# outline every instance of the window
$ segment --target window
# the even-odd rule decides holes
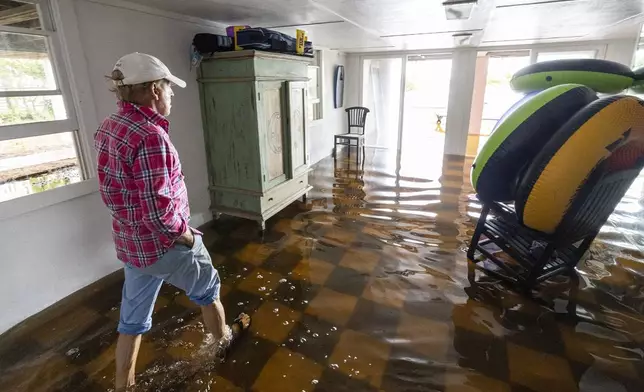
[[[489,136],[500,118],[517,102],[523,97],[523,94],[513,91],[510,85],[511,78],[516,72],[530,64],[530,52],[510,52],[506,53],[500,52],[488,54],[486,83],[483,107],[482,122],[480,132],[481,136]]]
[[[54,29],[48,1],[6,1],[0,1],[0,202],[78,182],[85,179],[77,146],[78,127],[69,91],[60,68],[54,59],[60,58],[58,38]]]
[[[539,52],[537,56],[537,62],[549,61],[556,60],[579,59],[594,59],[598,53],[594,50],[585,50],[583,51],[567,51],[545,52]]]
[[[643,25],[638,42],[637,49],[635,53],[635,57],[633,63],[633,69],[637,69],[643,67],[644,67],[644,27]]]
[[[308,87],[309,105],[308,115],[309,117],[309,121],[316,121],[322,119],[322,100],[321,102],[322,94],[322,50],[315,50],[313,63],[308,68],[308,73],[309,83]]]

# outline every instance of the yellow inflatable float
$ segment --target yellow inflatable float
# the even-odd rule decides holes
[[[515,90],[533,94],[512,107],[499,123],[474,162],[472,169],[472,182],[480,199],[486,202],[513,202],[518,220],[526,227],[548,234],[561,234],[558,230],[565,230],[575,218],[576,198],[582,192],[593,192],[594,181],[623,174],[630,182],[644,165],[644,101],[635,96],[616,95],[599,98],[592,92],[616,93],[628,88],[639,93],[644,93],[644,68],[632,72],[624,65],[604,60],[579,59],[537,63],[522,69],[513,76],[511,84]],[[629,183],[613,187],[625,192]],[[604,191],[612,192],[609,185]]]
[[[576,194],[586,181],[593,170],[616,150],[627,143],[644,144],[644,101],[632,96],[619,95],[600,99],[588,105],[577,113],[557,131],[536,157],[523,176],[518,187],[515,205],[518,218],[528,227],[546,233],[554,233],[567,211]]]

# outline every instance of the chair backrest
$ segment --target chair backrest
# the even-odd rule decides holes
[[[364,134],[364,130],[366,121],[367,114],[371,111],[367,108],[363,107],[350,107],[345,110],[348,116],[348,129],[349,133],[352,133],[352,129],[356,128],[358,134]]]

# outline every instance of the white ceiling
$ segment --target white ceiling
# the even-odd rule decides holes
[[[507,45],[526,43],[617,38],[632,36],[644,18],[644,0],[479,0],[468,20],[447,20],[441,0],[180,0],[130,0],[138,3],[169,11],[219,22],[228,25],[250,25],[258,27],[271,27],[293,35],[296,27],[306,30],[309,37],[316,45],[347,51],[375,51],[409,49],[440,49],[454,47],[452,34],[464,32],[472,34],[471,44],[476,46]]]

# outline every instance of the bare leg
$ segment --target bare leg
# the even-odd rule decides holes
[[[135,365],[141,341],[141,335],[130,335],[120,334],[117,342],[116,353],[116,376],[115,385],[116,391],[123,391],[127,388],[134,386],[135,382]]]
[[[225,311],[222,304],[218,298],[212,305],[204,306],[201,307],[205,325],[209,332],[213,334],[214,339],[218,341],[225,336],[227,327],[225,323]],[[238,317],[239,317],[245,330],[250,325],[250,317],[242,312]],[[232,339],[238,336],[242,330],[238,324],[233,324],[231,328],[232,332]]]
[[[205,325],[208,331],[213,334],[214,339],[218,341],[224,336],[226,330],[225,317],[225,312],[222,304],[218,298],[213,304],[201,307],[203,317]]]

